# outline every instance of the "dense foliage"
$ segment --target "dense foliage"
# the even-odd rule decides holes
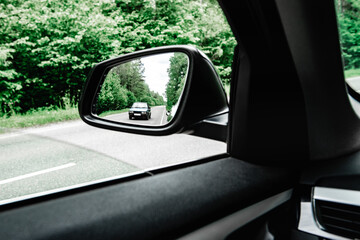
[[[112,57],[142,49],[165,45],[182,44],[190,44],[199,47],[210,57],[216,66],[224,82],[229,82],[232,57],[232,52],[236,42],[216,1],[212,0],[192,1],[188,0],[80,0],[4,0],[0,4],[0,115],[25,112],[38,107],[61,106],[66,100],[76,103],[87,74],[94,64]],[[128,95],[128,99],[134,97],[125,90],[121,93]]]
[[[339,25],[340,38],[343,52],[344,63],[344,67],[346,70],[351,69],[356,69],[360,68],[360,0],[337,0],[338,19]]]
[[[189,64],[188,63],[188,59],[186,55],[182,53],[175,53],[173,57],[170,58],[170,66],[168,70],[169,80],[166,87],[166,96],[167,100],[166,105],[166,110],[171,111],[173,106],[176,105],[179,99],[185,84],[186,76],[188,69]]]

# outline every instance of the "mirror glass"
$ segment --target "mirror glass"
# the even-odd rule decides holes
[[[138,125],[159,126],[164,125],[171,121],[175,115],[177,110],[187,77],[189,62],[188,56],[185,53],[179,52],[168,53],[153,55],[134,59],[130,61],[114,66],[108,71],[100,90],[95,105],[95,114],[99,117],[113,121]]]

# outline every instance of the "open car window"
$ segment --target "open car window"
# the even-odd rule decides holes
[[[0,175],[0,203],[5,204],[22,199],[55,192],[116,178],[139,174],[155,169],[179,164],[225,153],[227,145],[223,142],[184,134],[179,134],[161,137],[143,136],[95,128],[87,125],[80,120],[77,107],[82,87],[91,68],[99,62],[147,48],[169,45],[184,44],[196,46],[204,52],[213,62],[228,92],[231,72],[232,56],[236,41],[217,2],[213,1],[99,1],[95,0],[75,1],[59,1],[26,0],[24,1],[4,1],[0,3],[0,18],[2,23],[0,27],[0,167],[4,173]],[[136,80],[140,83],[136,86],[130,72],[125,72],[127,82],[116,89],[116,96],[112,95],[115,91],[101,97],[104,102],[116,105],[116,112],[111,109],[110,113],[125,116],[128,121],[146,123],[152,121],[166,122],[168,118],[166,109],[162,100],[166,98],[141,81],[141,76]],[[137,111],[129,120],[130,107],[151,108],[139,117]],[[147,75],[142,70],[144,63],[139,63],[137,74]],[[167,68],[163,68],[160,73],[167,75]],[[109,112],[103,111],[104,118],[108,117]]]

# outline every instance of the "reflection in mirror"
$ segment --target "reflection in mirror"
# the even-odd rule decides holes
[[[95,105],[95,114],[101,118],[123,123],[128,123],[136,125],[161,126],[166,124],[172,120],[176,113],[184,87],[187,76],[189,63],[188,57],[185,53],[177,52],[167,53],[154,55],[138,58],[112,67],[107,74],[99,92]]]

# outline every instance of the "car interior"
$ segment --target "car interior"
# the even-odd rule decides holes
[[[218,0],[238,42],[234,52],[230,96],[228,101],[215,70],[207,58],[197,49],[187,46],[170,46],[145,50],[100,63],[94,67],[87,80],[79,106],[79,111],[83,120],[91,125],[111,130],[158,136],[182,132],[227,142],[227,153],[163,168],[158,168],[137,174],[21,200],[0,206],[0,239],[262,239],[288,239],[293,240],[314,239],[360,239],[360,105],[357,94],[345,82],[334,1],[286,0],[244,0],[238,1]],[[158,127],[134,126],[99,119],[92,115],[93,102],[108,66],[136,57],[172,51],[185,52],[189,57],[190,69],[178,112],[168,125]],[[207,88],[200,88],[205,81]]]

